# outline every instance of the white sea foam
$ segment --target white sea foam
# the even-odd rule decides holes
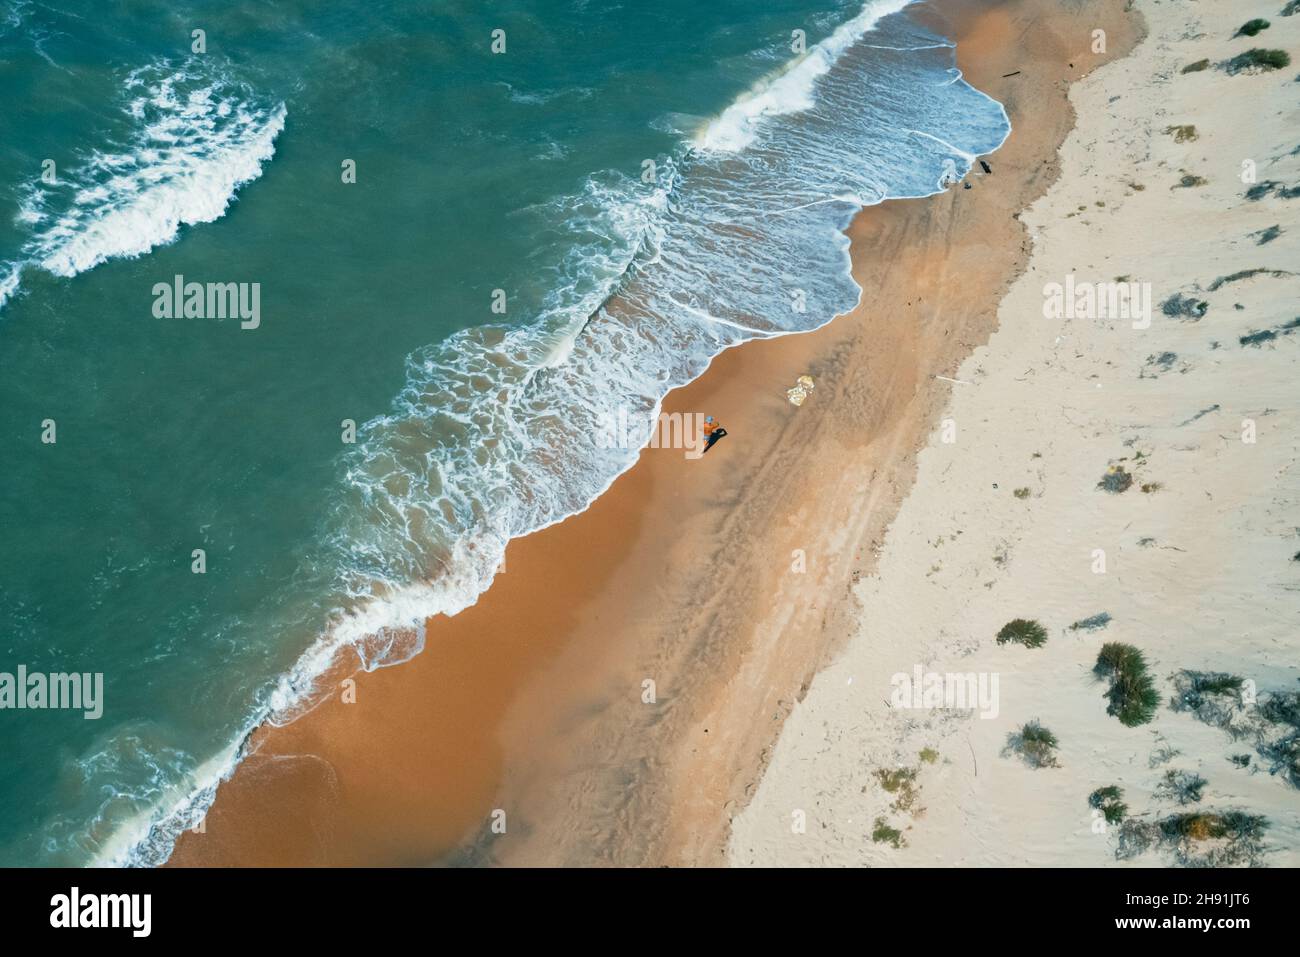
[[[106,840],[96,849],[87,865],[93,867],[121,867],[162,864],[170,854],[175,840],[183,831],[197,826],[215,798],[217,787],[234,769],[243,755],[242,746],[246,736],[242,736],[188,773],[171,774],[154,800],[114,826]],[[164,808],[167,812],[160,817],[159,810]]]
[[[876,25],[880,19],[909,5],[913,0],[870,0],[861,12],[772,76],[765,78],[731,104],[722,114],[707,124],[697,137],[695,143],[698,148],[735,152],[743,149],[752,143],[763,125],[774,117],[801,112],[811,108],[815,102],[815,84],[851,46]]]
[[[53,185],[34,185],[21,202],[18,221],[35,229],[19,262],[9,264],[11,281],[25,267],[39,268],[61,277],[72,277],[113,258],[139,256],[176,239],[182,227],[211,222],[223,216],[241,186],[259,177],[266,162],[274,155],[274,142],[283,129],[287,110],[283,104],[259,105],[246,87],[159,64],[130,73],[123,86],[134,95],[123,108],[132,121],[124,143],[95,151]],[[0,284],[0,305],[15,290]]]
[[[0,267],[0,307],[1,309],[12,294],[19,288],[22,268],[20,264],[10,264],[6,267]]]

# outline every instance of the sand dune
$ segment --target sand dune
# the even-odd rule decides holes
[[[1300,804],[1295,777],[1300,573],[1300,429],[1296,384],[1300,356],[1300,199],[1284,193],[1300,181],[1294,68],[1233,73],[1217,65],[1255,46],[1300,51],[1300,17],[1277,17],[1279,3],[1136,3],[1151,33],[1132,54],[1101,67],[1069,92],[1079,121],[1060,152],[1060,179],[1022,217],[1034,240],[1031,263],[1000,304],[997,333],[962,364],[942,423],[920,454],[917,481],[885,537],[877,570],[854,587],[860,607],[855,635],[788,717],[753,801],[733,822],[728,859],[737,865],[1093,865],[1219,862],[1300,863]],[[983,718],[970,710],[898,707],[891,703],[892,675],[923,671],[998,675],[997,714]],[[1141,318],[1044,317],[1045,288],[1070,276],[1078,283],[1148,282],[1154,308],[1147,328]],[[1104,642],[1132,644],[1144,655],[1160,703],[1151,721],[1129,728],[1107,713],[1106,682],[1092,672]],[[1136,854],[1142,837],[1177,814],[1223,815],[1235,811],[1267,820],[1259,840],[1218,838],[1210,816]],[[1206,697],[1200,715],[1171,707],[1186,670],[1237,675],[1241,689]],[[1007,749],[1008,737],[1034,718],[1057,736],[1056,766],[1035,768]],[[1016,618],[1038,620],[1047,633],[1040,648],[997,643],[998,630]],[[1088,795],[1111,785],[1121,788],[1130,830],[1093,812]],[[1272,27],[1253,40],[1232,35],[1254,15],[1271,19]],[[1219,711],[1230,717],[1236,738],[1212,722]],[[1070,627],[1104,613],[1105,625]]]

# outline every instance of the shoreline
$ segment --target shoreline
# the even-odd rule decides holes
[[[916,455],[951,387],[935,384],[991,333],[998,300],[1026,259],[1024,231],[1011,217],[1045,187],[1070,118],[1059,114],[1060,89],[1005,90],[1019,112],[1038,111],[1038,122],[1020,120],[996,87],[1010,52],[997,52],[1017,19],[1032,23],[1049,5],[1021,2],[978,16],[977,4],[952,4],[959,61],[971,84],[1002,102],[1012,116],[1013,136],[992,156],[993,175],[926,199],[893,201],[861,211],[850,230],[855,277],[864,291],[858,308],[814,332],[747,343],[721,354],[701,378],[668,396],[663,411],[711,411],[732,434],[707,458],[690,462],[671,450],[650,450],[584,513],[510,544],[506,570],[477,604],[454,618],[428,622],[425,652],[402,666],[356,676],[356,704],[325,703],[291,725],[257,732],[255,751],[219,790],[203,835],[183,834],[169,863],[178,864],[719,863],[730,817],[757,778],[778,728],[827,656],[847,642],[855,609],[848,585],[871,568],[870,546],[879,541],[910,481]],[[818,385],[802,409],[787,404],[783,392],[809,371]],[[490,813],[506,810],[507,834],[492,833]],[[807,572],[787,574],[795,549],[804,551]],[[998,243],[1000,239],[1012,261],[990,267]],[[656,682],[655,704],[641,702],[646,678]],[[1092,58],[1079,56],[1068,73],[1086,73]]]

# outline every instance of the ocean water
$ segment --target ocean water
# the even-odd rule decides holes
[[[1002,143],[1009,129],[1002,106],[962,82],[949,41],[912,23],[901,0],[664,0],[648,5],[577,0],[477,3],[142,0],[125,3],[0,1],[0,671],[103,673],[103,717],[67,710],[0,710],[0,864],[159,864],[179,831],[199,818],[250,729],[265,720],[288,721],[328,692],[312,680],[341,648],[362,669],[400,664],[421,650],[425,617],[462,611],[490,586],[506,542],[582,511],[632,464],[665,392],[699,375],[720,351],[748,340],[816,329],[867,295],[851,281],[844,228],[859,208],[891,197],[926,196]],[[259,284],[258,326],[232,318],[158,318],[155,288],[186,282]],[[592,440],[602,422],[620,409],[645,426],[624,449]]]

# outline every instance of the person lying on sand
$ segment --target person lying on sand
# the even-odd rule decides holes
[[[706,439],[706,443],[701,453],[702,454],[706,453],[717,441],[728,434],[726,430],[720,424],[716,423],[712,416],[706,416],[703,432]]]

